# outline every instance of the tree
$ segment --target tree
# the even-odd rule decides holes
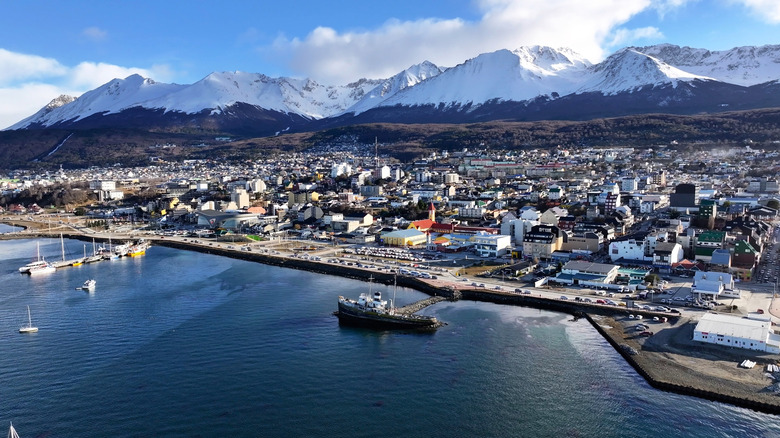
[[[772,199],[767,202],[767,207],[777,210],[779,210],[780,208],[780,201],[779,201],[776,199]]]

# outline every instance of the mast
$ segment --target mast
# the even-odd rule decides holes
[[[30,308],[28,304],[27,308],[28,312],[28,327],[32,327],[31,318]]]
[[[393,298],[391,302],[391,313],[395,314],[395,302],[397,286],[397,274],[395,274],[394,277],[394,281]]]
[[[61,232],[61,252],[62,260],[64,263],[65,259],[65,255],[64,242],[63,235]]]

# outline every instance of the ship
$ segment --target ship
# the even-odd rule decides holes
[[[435,317],[421,315],[398,313],[392,303],[388,305],[387,301],[383,300],[380,291],[361,293],[357,300],[346,298],[342,296],[338,296],[338,309],[337,313],[340,323],[385,329],[434,329],[439,327],[440,323]]]
[[[127,251],[127,256],[132,257],[143,255],[146,251],[149,246],[149,244],[143,240],[137,241],[137,243],[130,245]]]

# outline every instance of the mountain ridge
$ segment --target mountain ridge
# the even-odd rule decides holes
[[[136,75],[111,81],[74,99],[61,97],[7,129],[83,129],[148,125],[158,130],[205,129],[245,135],[272,135],[282,131],[319,129],[323,127],[367,122],[416,123],[463,123],[504,119],[509,120],[582,119],[659,112],[686,114],[780,106],[780,45],[738,47],[727,51],[713,51],[663,44],[654,46],[622,48],[599,63],[593,64],[569,49],[531,46],[480,54],[454,67],[444,68],[425,60],[387,79],[362,79],[343,86],[323,85],[311,79],[274,78],[258,73],[234,72],[215,72],[190,85],[166,84]],[[582,104],[594,107],[581,112]]]

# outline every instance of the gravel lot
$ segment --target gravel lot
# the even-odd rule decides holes
[[[777,355],[741,349],[707,345],[691,340],[696,323],[686,318],[682,318],[674,324],[643,321],[655,335],[646,338],[637,335],[634,326],[639,322],[631,319],[615,319],[608,317],[594,317],[593,319],[619,344],[627,344],[639,352],[632,358],[655,380],[690,387],[743,399],[759,401],[780,407],[780,396],[762,390],[775,381],[765,376],[766,364],[777,364],[779,359]],[[756,361],[757,365],[752,369],[745,369],[738,366],[745,359]]]

